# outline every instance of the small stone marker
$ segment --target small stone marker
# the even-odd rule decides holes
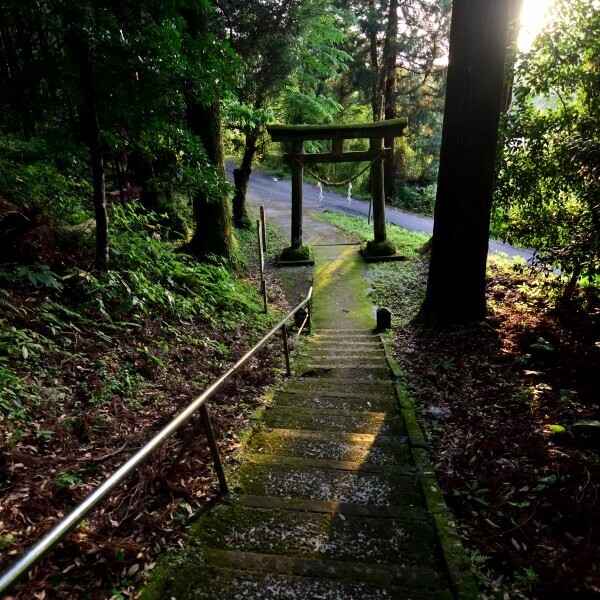
[[[382,307],[377,309],[376,316],[376,330],[380,331],[392,328],[391,327],[391,312],[387,307]]]

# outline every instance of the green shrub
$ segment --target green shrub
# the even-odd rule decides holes
[[[113,206],[111,230],[113,269],[105,275],[85,277],[84,289],[91,302],[100,311],[104,310],[113,317],[122,318],[137,312],[148,314],[158,311],[161,316],[180,315],[210,318],[217,312],[222,313],[221,318],[230,323],[235,323],[239,314],[260,312],[258,305],[253,304],[255,295],[247,291],[246,284],[237,282],[225,264],[221,262],[202,263],[184,253],[178,253],[175,245],[163,242],[158,234],[157,215],[142,211],[139,205],[132,203],[124,207],[117,205]]]
[[[402,182],[398,187],[396,194],[392,201],[393,206],[425,215],[432,216],[434,211],[435,202],[437,187],[435,183],[428,186],[412,186]]]

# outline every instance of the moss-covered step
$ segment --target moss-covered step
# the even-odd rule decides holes
[[[332,379],[344,379],[352,381],[361,382],[369,381],[376,382],[391,376],[391,373],[387,365],[347,366],[337,366],[333,364],[322,364],[316,361],[312,363],[297,363],[294,368],[296,376],[316,378],[324,377]]]
[[[334,470],[389,475],[411,476],[422,475],[423,469],[416,464],[408,463],[400,464],[378,465],[367,462],[342,461],[329,458],[305,458],[289,456],[281,456],[267,455],[259,453],[247,453],[247,460],[252,463],[269,466],[275,466],[290,469],[309,467]]]
[[[423,499],[418,478],[407,474],[365,472],[358,470],[347,470],[328,468],[319,468],[307,465],[261,464],[246,461],[238,473],[237,489],[243,494],[298,498],[332,502],[341,502],[364,505],[374,505],[383,507],[394,506],[415,506],[422,503]]]
[[[249,451],[253,453],[269,455],[316,459],[327,459],[377,465],[410,464],[411,458],[410,449],[406,443],[402,443],[406,439],[395,435],[393,438],[379,435],[305,431],[293,429],[276,429],[271,431],[259,431],[253,437],[249,446]]]
[[[385,395],[379,396],[375,395],[355,394],[341,394],[334,392],[314,392],[304,393],[280,392],[275,395],[274,404],[277,406],[295,406],[300,408],[321,409],[356,412],[364,411],[375,412],[391,411],[398,410],[398,400],[392,395]]]
[[[379,347],[381,344],[381,339],[379,335],[370,330],[354,332],[350,330],[337,331],[333,330],[317,330],[312,333],[311,343],[316,345],[330,343],[328,344],[343,342],[347,344],[351,343],[372,345],[374,347]]]
[[[318,598],[324,600],[361,600],[365,598],[372,600],[449,600],[453,596],[443,589],[444,582],[436,572],[424,568],[380,567],[336,563],[332,561],[309,560],[280,556],[222,551],[205,551],[196,554],[193,560],[176,569],[156,573],[142,596],[142,600],[161,600],[165,598],[207,600],[255,600],[295,600],[307,598]]]
[[[286,382],[285,391],[297,393],[330,392],[336,392],[346,394],[356,394],[385,395],[394,394],[394,381],[388,379],[376,381],[371,381],[365,382],[354,379],[336,379],[324,376],[322,377],[293,377]]]
[[[339,584],[343,581],[358,581],[370,584],[401,586],[415,590],[423,589],[432,590],[444,584],[444,577],[434,570],[416,565],[405,566],[400,563],[388,565],[365,564],[354,562],[303,558],[299,557],[277,556],[271,554],[247,553],[204,549],[202,555],[205,563],[218,565],[222,567],[243,569],[248,571],[282,573],[299,576],[317,577],[337,579]]]
[[[341,328],[337,327],[316,327],[314,331],[316,337],[332,337],[336,336],[347,337],[347,336],[368,337],[376,338],[378,334],[373,332],[372,327],[357,327],[345,326]]]
[[[433,527],[429,521],[370,517],[330,514],[305,512],[290,510],[265,510],[231,504],[219,506],[198,523],[193,538],[202,547],[216,549],[332,560],[360,562],[364,564],[395,564],[416,565],[443,572]]]
[[[338,330],[332,329],[317,329],[313,330],[312,340],[317,343],[328,341],[343,340],[347,341],[377,343],[381,342],[380,335],[372,329],[353,330],[348,328]]]
[[[417,520],[425,520],[430,517],[425,509],[412,506],[383,506],[363,505],[352,503],[311,500],[296,498],[285,498],[270,496],[236,495],[236,502],[243,506],[254,508],[269,509],[292,510],[304,512],[319,513],[334,515],[344,518],[349,515],[355,516]]]
[[[329,359],[354,361],[360,359],[371,361],[379,362],[380,359],[385,361],[385,355],[381,349],[366,348],[361,351],[355,352],[349,352],[346,348],[336,346],[329,349],[315,349],[300,351],[296,355],[300,360],[312,358],[315,360]]]
[[[306,367],[311,368],[318,366],[341,368],[368,368],[385,369],[384,376],[388,376],[388,364],[382,351],[379,355],[362,355],[346,356],[342,354],[318,353],[314,353],[304,356],[299,356],[295,363],[295,371],[298,372]]]
[[[359,582],[348,582],[330,579],[301,577],[281,574],[260,573],[187,564],[165,579],[152,583],[142,596],[142,600],[184,599],[205,600],[225,599],[297,600],[301,598],[317,598],[325,600],[334,600],[342,598],[370,598],[374,600],[384,600],[397,597],[390,588]]]
[[[315,431],[333,431],[351,433],[370,433],[376,435],[402,435],[406,434],[403,418],[400,414],[389,415],[381,412],[361,412],[351,413],[339,411],[301,409],[293,407],[275,407],[265,412],[264,421],[266,425],[273,428],[294,429],[301,429]]]
[[[327,351],[346,351],[354,353],[359,353],[366,350],[374,352],[382,352],[384,347],[382,342],[376,339],[360,341],[354,339],[332,338],[317,340],[311,340],[311,345],[307,349],[314,352]]]
[[[384,352],[384,348],[374,344],[369,343],[365,343],[358,345],[351,342],[348,343],[341,341],[339,342],[323,342],[302,348],[298,355],[304,358],[308,356],[319,356],[321,355],[334,357],[380,357],[385,356]]]

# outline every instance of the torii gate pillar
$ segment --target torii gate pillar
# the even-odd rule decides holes
[[[302,222],[303,200],[303,176],[304,168],[302,160],[297,160],[292,161],[292,198],[291,221],[291,248],[298,248],[302,247]],[[303,144],[303,140],[294,140],[292,147],[292,153],[294,157],[300,158],[304,153]]]
[[[381,159],[374,162],[371,167],[371,191],[373,211],[374,233],[374,242],[386,242],[385,199],[384,176],[383,156]],[[383,147],[383,140],[380,138],[370,139],[370,149],[374,152],[381,154]]]
[[[383,158],[391,156],[392,150],[383,146],[383,139],[397,137],[402,134],[407,124],[407,118],[399,118],[379,122],[350,125],[274,125],[267,128],[274,142],[292,142],[292,152],[283,156],[291,165],[292,173],[291,246],[283,251],[282,258],[299,263],[309,258],[308,248],[302,243],[302,213],[303,193],[302,188],[304,166],[320,163],[354,162],[365,161],[371,162],[371,183],[374,224],[374,241],[368,243],[364,253],[368,256],[370,245],[375,253],[394,254],[395,250],[392,244],[386,244],[386,232]],[[331,140],[332,150],[328,153],[305,154],[303,146],[307,140]],[[369,150],[356,152],[343,152],[344,139],[366,139],[370,140]]]

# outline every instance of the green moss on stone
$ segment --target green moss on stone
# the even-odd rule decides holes
[[[383,256],[391,256],[396,254],[396,249],[392,241],[387,239],[382,242],[378,242],[374,240],[368,241],[364,249],[365,254],[370,257]]]
[[[306,244],[301,246],[297,247],[290,246],[283,249],[281,255],[281,259],[287,261],[295,261],[310,260],[310,249]]]

